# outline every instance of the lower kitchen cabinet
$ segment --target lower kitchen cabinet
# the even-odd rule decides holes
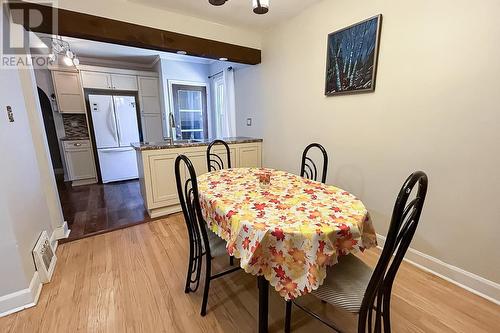
[[[64,141],[63,145],[64,149],[64,154],[67,170],[69,180],[72,181],[74,186],[95,183],[97,182],[96,171],[92,147],[89,140],[75,140],[73,141]]]
[[[187,147],[137,151],[139,175],[141,186],[141,190],[148,213],[152,218],[181,211],[177,192],[174,168],[175,160],[179,154],[183,154],[187,156],[193,164],[197,175],[205,174],[208,171],[206,159],[206,152],[207,146],[199,146],[195,147]],[[253,143],[241,143],[229,144],[231,157],[232,167],[262,167],[261,163],[262,145],[260,141]],[[226,161],[226,154],[222,147],[217,147],[213,151]]]

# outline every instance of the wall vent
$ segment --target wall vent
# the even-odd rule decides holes
[[[35,264],[36,270],[38,271],[41,281],[44,283],[50,282],[52,277],[57,259],[55,252],[50,243],[47,231],[43,231],[38,239],[33,251],[33,256]]]

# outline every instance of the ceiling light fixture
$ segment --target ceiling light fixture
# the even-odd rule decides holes
[[[269,10],[269,4],[270,0],[252,0],[253,10],[254,13],[259,14],[266,14]],[[224,5],[227,1],[228,0],[209,0],[209,4],[216,6],[220,6]]]
[[[80,62],[75,53],[72,51],[68,42],[63,40],[62,37],[59,36],[54,38],[50,37],[42,37],[42,39],[45,38],[49,39],[49,41],[51,48],[49,56],[48,54],[49,62],[52,64],[57,63],[59,58],[61,57],[64,64],[68,66],[79,66]]]
[[[175,53],[182,55],[186,55],[188,53],[186,51],[180,50]]]
[[[215,6],[220,6],[225,4],[227,0],[209,0],[209,3]]]
[[[220,60],[218,61],[228,61],[228,58],[224,57],[222,57],[218,59]]]
[[[253,9],[254,13],[259,14],[266,14],[269,10],[269,0],[253,0]]]

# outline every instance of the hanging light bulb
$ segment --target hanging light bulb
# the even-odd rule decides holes
[[[269,10],[269,0],[252,0],[253,4],[253,9],[254,13],[259,14],[266,14]]]
[[[66,52],[66,57],[67,57],[71,59],[74,57],[74,53],[72,51],[68,49]]]
[[[67,56],[64,56],[63,61],[65,65],[69,66],[73,66],[73,62],[72,59]]]
[[[74,65],[74,66],[78,66],[80,63],[79,59],[75,56],[72,60],[72,61]]]

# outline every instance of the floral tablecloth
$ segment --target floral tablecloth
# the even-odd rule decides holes
[[[227,252],[240,260],[240,265],[248,273],[264,276],[286,300],[292,299],[316,289],[322,284],[326,274],[326,266],[336,264],[339,256],[359,251],[376,246],[376,235],[367,210],[359,199],[344,190],[282,171],[254,168],[236,168],[211,172],[198,177],[198,183],[202,212],[210,230],[227,241]],[[269,185],[260,185],[258,177],[264,170],[271,171],[271,181]]]

